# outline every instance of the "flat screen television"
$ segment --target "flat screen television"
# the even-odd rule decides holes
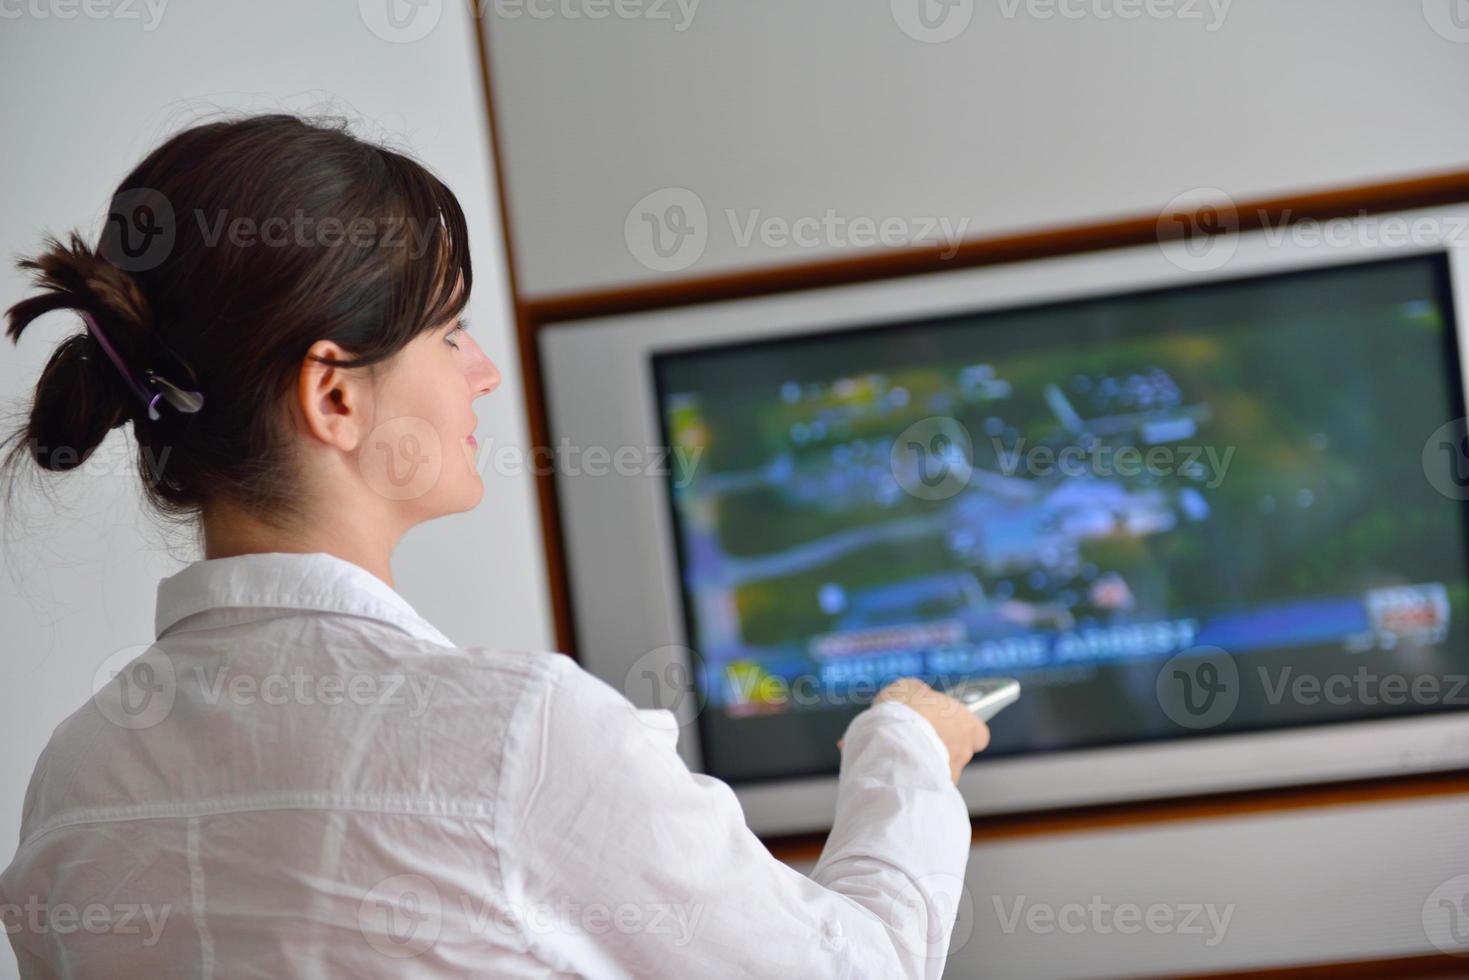
[[[570,323],[544,331],[551,431],[572,445],[648,449],[649,465],[629,476],[558,472],[581,660],[640,704],[675,710],[689,763],[732,784],[757,831],[819,829],[830,816],[841,731],[886,681],[914,675],[940,686],[969,676],[1016,676],[1025,693],[992,724],[993,742],[960,780],[973,812],[1053,807],[1469,765],[1469,465],[1456,294],[1464,295],[1464,250],[1451,244],[1391,248],[1368,240],[1332,247],[1243,235],[1228,262],[1205,272],[1155,246]]]

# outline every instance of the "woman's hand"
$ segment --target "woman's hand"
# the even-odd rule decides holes
[[[990,739],[989,727],[971,712],[963,703],[936,690],[917,678],[902,678],[884,687],[874,699],[874,705],[890,701],[897,701],[908,705],[931,723],[948,749],[950,759],[951,777],[957,784],[961,772],[975,754],[988,746]]]

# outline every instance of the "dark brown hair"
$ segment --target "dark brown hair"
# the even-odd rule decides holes
[[[42,292],[9,308],[7,334],[14,342],[34,319],[53,310],[87,311],[137,379],[149,368],[180,387],[201,391],[206,404],[194,415],[161,404],[155,421],[86,327],[60,343],[39,377],[27,423],[3,440],[12,444],[0,465],[13,495],[15,470],[27,455],[44,470],[63,471],[82,465],[112,429],[132,420],[138,448],[137,464],[150,502],[165,516],[192,517],[206,500],[224,499],[277,526],[292,527],[302,516],[284,396],[293,388],[310,345],[325,338],[353,354],[350,360],[315,359],[344,368],[370,367],[391,357],[422,332],[455,317],[467,302],[473,278],[464,215],[453,193],[426,168],[401,153],[358,139],[341,123],[274,114],[199,125],[178,133],[147,156],[117,188],[96,249],[73,233],[66,243],[48,237],[40,254],[20,261]]]

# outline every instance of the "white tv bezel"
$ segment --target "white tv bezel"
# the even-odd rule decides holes
[[[1448,252],[1462,371],[1469,372],[1469,207],[1468,203],[1342,218],[1309,234],[1299,225],[1250,231],[1215,240],[1212,251],[1187,252],[1182,242],[1122,248],[550,324],[537,332],[551,444],[574,447],[656,447],[662,439],[650,362],[655,352],[888,324],[896,321],[1095,297],[1438,251]],[[959,785],[973,815],[1049,809],[1469,768],[1469,715],[1457,712],[1218,735],[977,761],[962,776]],[[584,666],[643,707],[673,706],[680,724],[679,751],[692,770],[702,769],[694,701],[647,684],[676,664],[688,670],[675,541],[663,476],[588,476],[557,465],[555,476],[578,656]],[[834,775],[734,785],[751,830],[767,835],[829,829],[837,794]]]

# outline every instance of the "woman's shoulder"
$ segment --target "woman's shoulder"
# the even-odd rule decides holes
[[[32,833],[57,820],[130,813],[138,807],[178,805],[182,800],[292,799],[299,795],[325,794],[350,804],[349,797],[481,801],[493,796],[507,745],[536,743],[542,731],[536,719],[559,693],[601,685],[565,654],[540,651],[448,647],[414,640],[301,652],[293,659],[248,648],[218,659],[158,644],[120,669],[52,733],[34,768],[24,811],[25,832]],[[354,760],[344,768],[344,751]]]
[[[586,710],[637,711],[625,692],[602,677],[589,671],[569,655],[557,652],[496,649],[484,647],[467,647],[454,650],[457,656],[452,668],[457,675],[477,677],[480,683],[497,684],[504,676],[514,676],[521,682],[525,695],[564,703],[573,703]]]
[[[416,662],[413,654],[403,655],[405,664],[435,679],[438,686],[443,686],[447,705],[460,693],[468,696],[464,702],[503,702],[508,695],[514,695],[516,701],[539,703],[574,698],[578,701],[620,696],[610,685],[587,671],[569,655],[552,651],[471,646],[465,647],[423,649],[424,660]]]

